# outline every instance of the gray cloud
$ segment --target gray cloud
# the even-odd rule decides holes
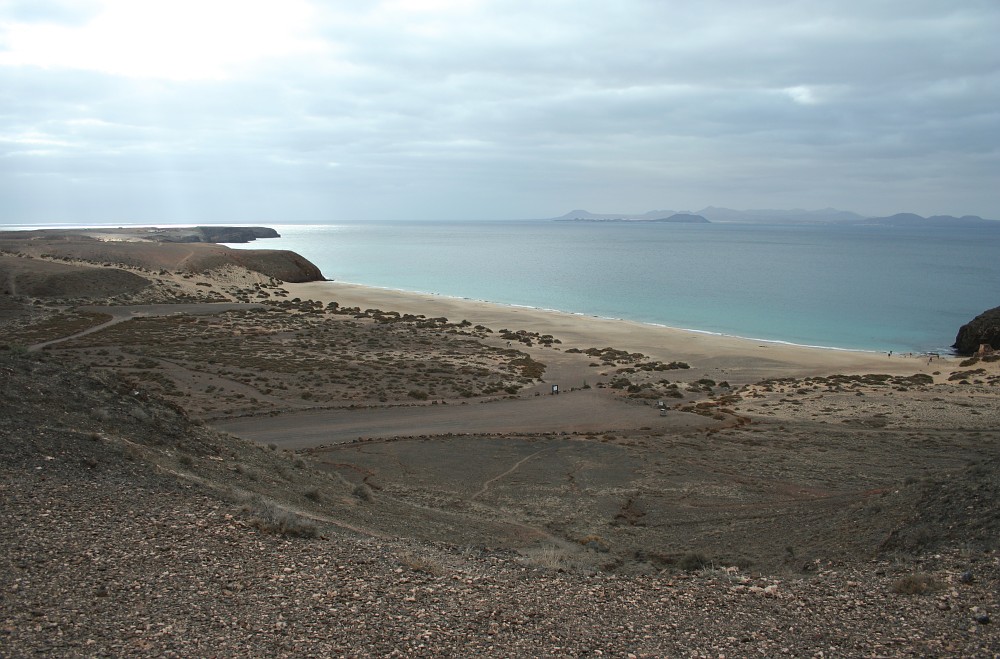
[[[98,5],[76,12],[66,2],[0,4],[0,221],[307,221],[374,218],[509,218],[557,215],[574,206],[600,211],[660,208],[833,206],[865,212],[973,213],[1000,219],[995,183],[1000,177],[1000,51],[992,43],[1000,28],[1000,7],[995,2],[751,3],[719,0],[697,3],[632,0],[619,3],[457,2],[452,10],[399,12],[376,7],[343,14],[316,5],[309,34],[298,35],[322,45],[316,52],[277,54],[227,65],[229,76],[194,79],[117,74],[67,61],[41,66],[12,59],[19,25],[57,24],[85,31]]]

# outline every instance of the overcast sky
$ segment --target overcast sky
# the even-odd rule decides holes
[[[0,223],[61,222],[313,222],[372,219],[508,219],[552,217],[578,207],[595,212],[639,212],[653,209],[696,210],[711,205],[735,208],[838,208],[873,215],[908,212],[1000,217],[1000,6],[999,0],[699,0],[325,0],[0,0]]]

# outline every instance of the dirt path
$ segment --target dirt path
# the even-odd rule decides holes
[[[112,316],[111,320],[71,335],[53,340],[29,346],[28,351],[37,351],[49,346],[97,332],[116,324],[137,318],[163,316],[179,314],[214,314],[237,309],[253,308],[263,306],[258,304],[236,303],[194,303],[192,304],[169,304],[147,305],[117,306],[86,306],[80,307],[80,311],[106,314]]]
[[[131,318],[132,317],[123,314],[119,315],[113,315],[112,319],[72,335],[32,345],[27,348],[29,352],[33,352],[41,350],[52,345],[100,331],[106,328]]]

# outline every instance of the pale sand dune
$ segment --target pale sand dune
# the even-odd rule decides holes
[[[563,347],[611,347],[640,353],[665,362],[677,360],[689,362],[700,372],[724,378],[735,384],[752,382],[769,377],[797,377],[837,373],[879,373],[902,374],[945,372],[958,365],[956,359],[943,356],[929,364],[926,356],[903,356],[880,353],[805,347],[724,336],[657,326],[622,320],[613,320],[566,313],[508,306],[439,296],[396,291],[336,282],[310,282],[285,285],[291,296],[328,302],[336,300],[341,306],[382,309],[428,316],[443,316],[453,321],[465,320],[495,329],[525,330],[552,335],[563,342]]]

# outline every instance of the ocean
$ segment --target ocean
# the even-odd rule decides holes
[[[315,263],[329,280],[635,321],[760,340],[845,349],[906,352],[948,352],[959,327],[983,311],[1000,304],[1000,227],[959,230],[834,225],[678,224],[517,221],[455,222],[400,221],[317,224],[271,224],[283,237],[232,247],[292,249]]]

